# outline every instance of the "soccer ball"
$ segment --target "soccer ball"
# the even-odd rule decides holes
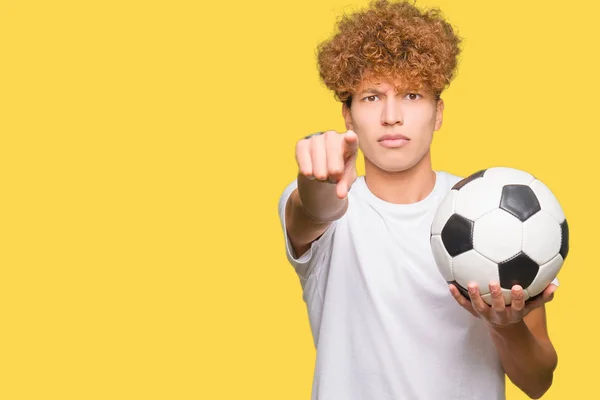
[[[488,284],[493,280],[500,283],[506,306],[511,303],[511,287],[519,284],[524,290],[526,301],[540,294],[557,276],[569,252],[569,228],[562,208],[557,199],[547,186],[527,172],[507,167],[495,167],[479,171],[456,183],[440,204],[432,223],[430,233],[430,242],[436,264],[444,279],[449,283],[455,284],[461,293],[468,298],[467,283],[477,282],[483,301],[491,305],[491,297]]]

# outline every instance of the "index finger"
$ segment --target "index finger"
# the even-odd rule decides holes
[[[349,130],[344,134],[343,147],[343,152],[345,158],[349,157],[353,155],[357,152],[358,148],[358,137],[354,131]]]

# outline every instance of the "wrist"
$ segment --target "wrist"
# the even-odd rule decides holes
[[[488,328],[491,334],[496,336],[503,337],[511,336],[515,334],[519,334],[523,332],[523,330],[528,330],[527,326],[523,319],[516,322],[504,325],[496,324],[488,321]]]
[[[299,174],[297,179],[298,183],[298,198],[300,207],[305,215],[310,219],[316,222],[332,222],[342,217],[346,212],[348,205],[348,198],[343,199],[337,198],[336,189],[336,184],[325,181],[310,179],[303,175]]]

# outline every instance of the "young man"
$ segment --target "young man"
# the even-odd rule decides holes
[[[556,287],[552,283],[537,300],[524,304],[522,287],[513,287],[513,303],[505,308],[498,282],[490,282],[494,306],[483,303],[477,285],[470,284],[470,301],[453,286],[449,286],[438,272],[429,243],[429,229],[439,203],[460,177],[432,169],[430,150],[433,135],[442,125],[444,103],[440,96],[454,76],[461,41],[436,10],[424,12],[407,3],[389,3],[384,0],[371,4],[370,8],[340,20],[339,33],[319,47],[320,77],[341,102],[347,132],[340,133],[329,131],[298,140],[295,152],[300,174],[284,191],[278,203],[288,258],[300,279],[317,353],[312,400],[379,400],[416,399],[473,400],[505,398],[505,374],[531,398],[540,398],[550,387],[558,358],[547,333],[544,303],[550,300]],[[365,157],[365,176],[357,177],[355,163],[359,146]]]

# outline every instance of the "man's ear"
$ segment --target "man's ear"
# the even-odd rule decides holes
[[[441,98],[437,100],[436,113],[435,126],[434,130],[437,131],[441,128],[443,120],[444,102]]]
[[[347,106],[345,102],[343,102],[342,105],[342,115],[344,119],[346,128],[346,130],[354,130],[352,120],[351,111],[349,107]]]

